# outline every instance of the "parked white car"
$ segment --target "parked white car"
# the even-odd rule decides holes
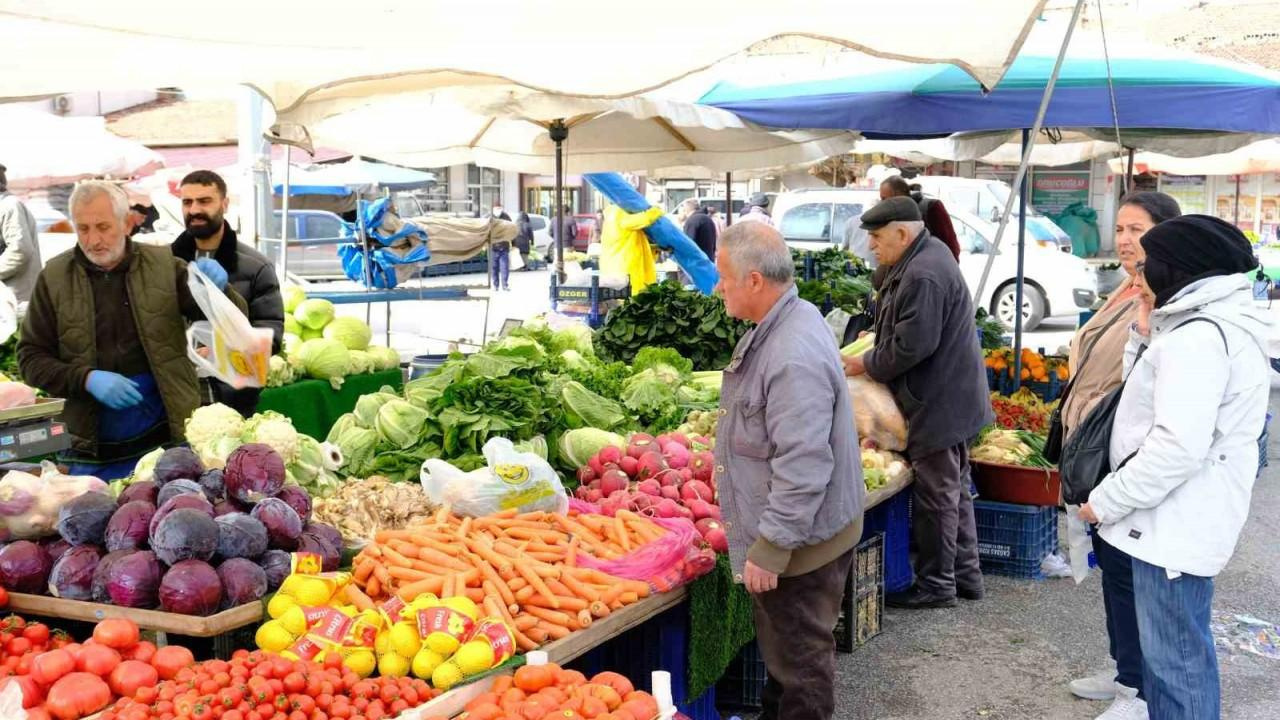
[[[858,225],[862,213],[879,202],[878,190],[811,189],[782,193],[775,199],[772,212],[775,223],[789,246],[798,250],[820,251],[834,246],[861,254],[866,252],[866,234]],[[1032,330],[1048,318],[1075,318],[1081,310],[1090,308],[1097,297],[1096,276],[1084,260],[1059,251],[1056,243],[1033,241],[1029,233],[1024,262],[1024,294],[1022,308],[1024,330]],[[1008,228],[992,264],[992,269],[982,297],[976,299],[975,304],[986,309],[1009,328],[1015,323],[1016,229]],[[961,249],[960,267],[971,292],[976,290],[994,242],[997,225],[973,214],[948,207]]]
[[[908,180],[909,183],[919,184],[924,195],[941,199],[948,211],[967,213],[997,224],[1011,187],[1001,180],[966,178],[947,176],[919,176]],[[1027,238],[1048,248],[1054,245],[1063,252],[1072,253],[1072,241],[1070,236],[1050,219],[1028,204],[1027,211]],[[1018,206],[1015,198],[1010,225],[1016,229]]]

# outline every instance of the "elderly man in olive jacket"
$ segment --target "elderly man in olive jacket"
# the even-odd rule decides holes
[[[752,595],[757,636],[768,676],[762,696],[762,717],[795,720],[827,720],[834,712],[835,649],[833,631],[861,529],[864,486],[850,399],[833,335],[816,307],[798,297],[790,252],[776,229],[762,223],[740,223],[726,230],[717,249],[718,287],[729,314],[756,324],[740,341],[724,374],[717,436],[715,473],[735,577]]]
[[[915,585],[907,591],[886,596],[886,605],[904,608],[954,607],[957,597],[979,600],[983,593],[972,499],[969,493],[968,444],[993,417],[969,291],[955,259],[945,244],[926,231],[916,201],[902,196],[887,199],[862,215],[862,227],[870,232],[870,246],[886,273],[881,289],[875,323],[875,347],[864,356],[844,359],[849,375],[865,374],[890,388],[908,423],[907,453],[915,475],[913,529],[918,547]]]

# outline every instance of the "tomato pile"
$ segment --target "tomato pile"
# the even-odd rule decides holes
[[[13,683],[19,687],[29,720],[77,720],[102,710],[116,698],[133,696],[142,686],[154,686],[160,679],[172,677],[194,663],[194,656],[185,648],[174,646],[157,649],[153,643],[141,641],[138,627],[131,620],[107,619],[95,626],[92,638],[80,644],[40,623],[26,623],[21,617],[12,616],[0,622],[0,644],[4,658],[0,666],[0,693]]]
[[[325,663],[288,660],[269,652],[238,650],[229,661],[212,660],[179,669],[165,682],[137,688],[133,694],[117,701],[103,713],[99,720],[324,720],[334,719],[373,720],[392,718],[435,697],[436,692],[424,680],[384,677],[365,679],[343,665],[339,654],[328,654]]]
[[[618,673],[603,672],[588,680],[578,671],[565,670],[554,664],[536,666],[522,666],[512,675],[497,678],[492,689],[469,703],[463,716],[467,720],[647,720],[658,715],[658,704],[650,693],[635,690],[630,680]]]

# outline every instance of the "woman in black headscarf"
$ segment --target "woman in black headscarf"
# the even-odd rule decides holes
[[[1126,353],[1126,381],[1115,414],[1110,443],[1111,472],[1093,491],[1080,512],[1081,519],[1099,525],[1098,531],[1110,546],[1130,556],[1146,702],[1131,703],[1130,713],[1119,717],[1202,720],[1220,717],[1220,692],[1216,657],[1209,623],[1215,577],[1229,561],[1247,516],[1258,465],[1257,439],[1263,429],[1270,390],[1267,350],[1272,331],[1270,314],[1253,305],[1250,272],[1258,266],[1249,243],[1237,228],[1214,217],[1190,214],[1156,225],[1143,236],[1142,301]]]

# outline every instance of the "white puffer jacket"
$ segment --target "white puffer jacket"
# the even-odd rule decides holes
[[[1252,487],[1258,470],[1258,440],[1264,425],[1270,391],[1268,349],[1273,330],[1270,313],[1253,305],[1250,281],[1243,274],[1206,279],[1188,287],[1165,306],[1152,312],[1150,339],[1132,332],[1125,363],[1128,379],[1117,409],[1109,448],[1113,468],[1133,457],[1092,491],[1089,501],[1100,521],[1103,539],[1132,556],[1170,571],[1209,577],[1217,575],[1230,559],[1249,511]],[[1137,359],[1138,349],[1145,345],[1147,350]]]

